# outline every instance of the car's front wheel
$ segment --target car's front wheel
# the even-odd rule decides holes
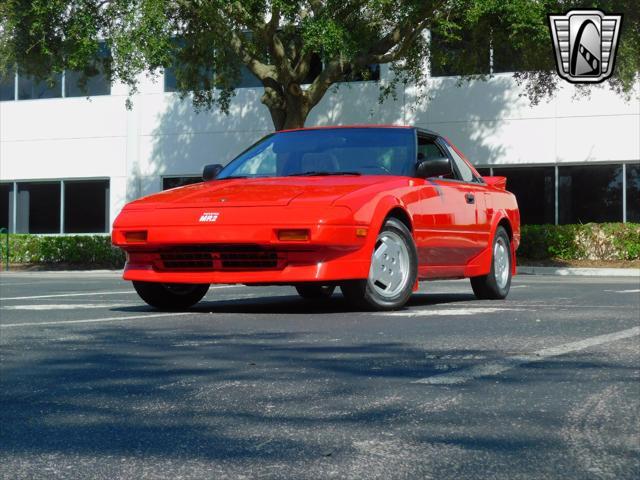
[[[162,310],[173,310],[187,308],[199,302],[205,295],[209,288],[210,284],[180,284],[133,281],[133,286],[140,297],[149,305]]]
[[[473,277],[470,279],[473,291],[478,299],[505,299],[509,292],[512,276],[512,267],[511,248],[509,236],[503,227],[498,227],[493,242],[491,269],[488,275]]]
[[[417,252],[411,233],[404,223],[394,218],[390,218],[385,223],[377,238],[372,255],[369,275],[366,280],[354,280],[341,284],[341,289],[348,302],[360,308],[379,310],[392,310],[400,308],[407,302],[411,295],[417,276]]]

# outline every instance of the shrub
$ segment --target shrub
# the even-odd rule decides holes
[[[42,264],[51,265],[60,264],[90,268],[122,268],[125,258],[124,253],[111,245],[111,238],[107,235],[54,235],[48,236],[28,234],[11,234],[9,238],[10,263],[19,264]],[[0,239],[0,246],[3,262],[5,255],[5,239],[3,235]]]
[[[577,225],[525,225],[521,227],[521,244],[518,250],[519,257],[535,260],[549,259],[570,260],[640,260],[640,224],[606,223],[602,224],[590,223]]]

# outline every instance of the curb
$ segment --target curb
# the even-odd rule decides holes
[[[71,276],[80,274],[83,275],[105,276],[109,277],[112,276],[117,277],[121,277],[123,273],[123,270],[10,270],[8,271],[0,271],[0,276]]]
[[[640,277],[640,269],[636,268],[583,268],[561,267],[547,267],[525,266],[517,266],[517,273],[524,275],[541,275],[564,276],[586,276],[609,277]]]

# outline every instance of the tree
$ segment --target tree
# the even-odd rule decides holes
[[[191,95],[195,106],[200,109],[218,108],[227,113],[242,68],[246,68],[265,86],[261,101],[269,110],[276,130],[303,126],[311,109],[316,106],[334,84],[353,77],[366,76],[370,64],[390,64],[392,81],[381,86],[381,99],[393,94],[398,83],[424,83],[425,60],[452,67],[465,79],[483,77],[489,73],[479,68],[488,58],[488,45],[508,47],[525,71],[515,74],[533,103],[553,93],[558,85],[546,15],[587,5],[625,14],[615,75],[609,82],[612,88],[629,95],[640,70],[640,22],[636,0],[571,1],[555,0],[64,0],[0,0],[0,74],[18,65],[21,72],[43,79],[63,70],[80,71],[83,81],[100,71],[128,85],[135,94],[139,74],[171,65],[175,68],[178,89],[182,96]],[[99,58],[100,40],[106,42],[112,56]],[[431,50],[426,31],[439,41]],[[312,71],[318,57],[323,61],[318,71]]]

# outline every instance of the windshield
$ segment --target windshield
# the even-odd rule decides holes
[[[218,174],[217,179],[238,177],[244,178],[295,176],[350,175],[401,175],[412,176],[415,171],[415,143],[414,130],[407,128],[337,128],[328,129],[302,130],[276,133],[264,138],[234,159]]]

